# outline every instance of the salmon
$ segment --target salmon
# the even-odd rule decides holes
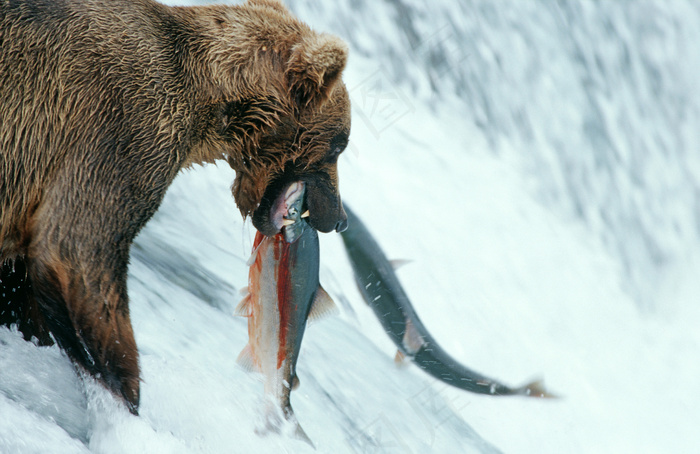
[[[462,365],[448,354],[435,340],[421,321],[399,281],[394,271],[394,267],[384,254],[376,241],[358,217],[346,204],[344,208],[348,216],[348,228],[341,235],[353,269],[356,282],[365,302],[371,307],[388,335],[398,348],[396,359],[399,363],[406,357],[410,358],[419,368],[446,384],[471,392],[496,396],[511,395],[521,395],[533,397],[555,397],[545,390],[541,381],[536,381],[516,388],[512,388],[498,381],[478,373]]]
[[[260,372],[264,377],[264,390],[267,400],[264,432],[290,432],[293,436],[314,445],[298,423],[290,402],[290,392],[299,385],[296,367],[307,320],[320,317],[336,310],[335,304],[319,283],[319,244],[317,232],[309,226],[302,211],[305,189],[303,182],[294,182],[280,197],[275,209],[283,218],[281,232],[272,237],[266,237],[257,231],[253,246],[247,293],[236,309],[236,314],[248,317],[249,342],[239,356],[238,363],[248,370]]]

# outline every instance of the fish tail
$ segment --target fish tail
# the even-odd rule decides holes
[[[316,449],[315,445],[305,432],[301,426],[298,422],[299,421],[295,421],[295,426],[293,434],[294,438],[298,439],[307,443],[313,448]]]
[[[310,438],[303,429],[299,423],[290,404],[290,406],[284,407],[283,412],[284,418],[288,426],[288,434],[295,438],[305,442],[309,444],[312,448],[316,449],[314,444]]]
[[[551,393],[546,390],[544,384],[543,380],[536,380],[517,389],[515,394],[522,395],[530,397],[549,398],[558,398],[558,396]]]
[[[314,449],[316,448],[313,442],[300,425],[290,405],[282,409],[268,402],[264,416],[264,426],[254,431],[259,435],[263,436],[270,433],[274,433],[291,437],[307,443]]]

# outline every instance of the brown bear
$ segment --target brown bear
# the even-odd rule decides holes
[[[311,31],[276,0],[252,0],[237,6],[168,7],[151,0],[7,0],[0,2],[0,287],[0,323],[17,324],[25,337],[46,345],[55,341],[75,363],[99,379],[137,413],[139,401],[138,354],[129,317],[126,279],[131,242],[157,209],[169,185],[182,168],[223,159],[237,172],[231,190],[242,216],[252,216],[254,226],[267,236],[279,232],[282,220],[271,210],[275,200],[291,181],[305,181],[310,225],[321,232],[343,231],[347,222],[338,191],[337,158],[347,145],[350,126],[350,102],[340,75],[347,61],[347,47],[336,37]]]

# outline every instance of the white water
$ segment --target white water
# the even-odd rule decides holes
[[[700,390],[700,311],[698,307],[700,148],[700,5],[691,1],[601,2],[425,2],[419,1],[343,2],[292,2],[293,11],[316,28],[339,34],[350,43],[352,55],[345,78],[354,104],[352,143],[340,162],[342,196],[363,219],[389,256],[414,260],[398,273],[425,325],[449,353],[468,366],[514,386],[540,376],[561,399],[490,398],[448,388],[412,367],[395,368],[391,343],[356,290],[339,235],[322,235],[322,282],[341,307],[341,316],[309,326],[299,362],[300,387],[291,397],[299,421],[320,452],[385,452],[630,453],[691,452],[700,450]],[[0,330],[0,453],[135,453],[312,452],[303,442],[275,436],[261,438],[253,433],[261,413],[262,383],[235,366],[235,358],[246,343],[245,321],[231,315],[248,276],[245,265],[254,232],[242,222],[229,193],[233,173],[223,164],[183,172],[133,248],[128,291],[143,375],[141,417],[133,417],[96,383],[78,378],[58,348],[36,348],[5,328]]]

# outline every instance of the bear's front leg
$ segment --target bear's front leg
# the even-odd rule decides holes
[[[64,349],[74,362],[102,382],[116,395],[122,398],[132,414],[138,414],[139,396],[139,377],[138,354],[129,315],[126,288],[126,261],[118,266],[107,267],[103,264],[92,262],[70,261],[70,253],[67,257],[57,258],[35,257],[31,259],[28,268],[35,298],[45,318],[46,324],[59,346]]]

